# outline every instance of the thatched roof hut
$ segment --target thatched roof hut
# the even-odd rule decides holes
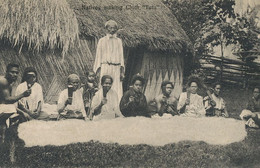
[[[87,69],[91,69],[95,58],[95,50],[98,39],[105,35],[104,23],[110,19],[117,21],[120,29],[118,33],[123,42],[126,68],[126,78],[124,86],[127,87],[129,81],[134,74],[139,72],[144,75],[147,80],[146,94],[149,98],[153,98],[149,93],[151,89],[156,90],[159,94],[159,86],[162,80],[169,79],[175,82],[176,86],[175,92],[177,96],[181,90],[182,84],[184,58],[190,55],[191,51],[190,41],[172,13],[160,0],[146,0],[142,1],[134,0],[111,0],[107,1],[99,0],[37,0],[39,1],[28,0],[18,1],[8,0],[1,4],[10,3],[7,5],[0,5],[0,14],[6,16],[12,15],[14,17],[4,17],[0,22],[8,25],[0,28],[0,35],[3,44],[0,55],[0,62],[2,65],[1,73],[4,73],[4,65],[8,64],[11,60],[17,60],[22,67],[22,69],[27,66],[35,66],[40,73],[40,78],[39,82],[44,86],[44,90],[47,102],[52,102],[56,100],[59,91],[64,88],[66,77],[70,72],[75,72],[82,76]],[[12,22],[16,26],[11,26]]]

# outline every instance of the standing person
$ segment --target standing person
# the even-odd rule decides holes
[[[42,88],[40,84],[38,82],[38,75],[36,71],[33,67],[27,67],[24,71],[22,79],[22,83],[18,85],[18,86],[16,90],[16,95],[18,95],[24,92],[25,90],[30,89],[31,89],[31,95],[27,97],[23,98],[18,101],[18,109],[23,113],[24,117],[26,120],[37,119],[48,119],[48,114],[45,112],[41,111],[42,107],[44,103],[43,96]]]
[[[94,71],[87,71],[86,76],[87,76],[87,80],[85,84],[83,86],[83,97],[85,108],[85,110],[87,114],[87,116],[89,115],[91,102],[93,98],[93,97],[98,90],[98,85],[96,81],[96,75]]]
[[[96,93],[92,101],[90,115],[90,119],[92,119],[92,116],[94,120],[107,119],[112,119],[117,117],[121,117],[122,115],[119,110],[119,105],[118,96],[116,92],[112,89],[113,83],[113,79],[112,77],[108,75],[104,75],[101,79],[101,84],[102,88],[98,91]]]
[[[79,76],[75,74],[72,74],[68,76],[68,84],[67,88],[62,91],[59,96],[58,102],[57,109],[62,118],[65,118],[69,119],[71,118],[82,119],[86,117],[86,114],[84,106],[83,97],[83,89],[79,87],[80,85],[80,80]]]
[[[120,109],[122,113],[125,117],[130,117],[141,116],[150,117],[148,110],[146,98],[142,91],[144,84],[144,78],[138,74],[134,76],[131,82],[132,87],[127,91],[126,91],[121,99],[120,104]]]
[[[117,37],[116,33],[118,29],[118,26],[116,22],[112,20],[110,20],[105,23],[105,27],[107,31],[107,35],[99,40],[98,44],[97,45],[96,56],[94,65],[93,69],[96,73],[99,78],[103,76],[104,75],[110,75],[113,79],[114,80],[112,88],[118,95],[118,99],[120,100],[122,96],[123,92],[122,87],[122,81],[124,77],[124,64],[123,47],[121,39]]]
[[[221,84],[219,83],[215,83],[213,86],[213,93],[211,94],[211,98],[208,96],[207,96],[204,98],[206,111],[206,116],[220,116],[227,117],[229,116],[227,111],[226,104],[224,100],[220,95],[221,89]]]
[[[180,115],[183,116],[198,117],[205,116],[206,113],[203,102],[203,98],[197,94],[198,87],[202,85],[201,84],[198,78],[194,77],[191,77],[188,82],[187,85],[187,92],[185,92],[181,93],[177,107],[177,109],[180,113],[184,113]]]
[[[8,118],[13,114],[16,113],[16,108],[14,104],[15,103],[19,100],[25,97],[28,97],[31,93],[31,89],[28,89],[21,93],[21,94],[14,96],[12,96],[12,89],[13,85],[17,79],[19,72],[19,66],[16,64],[10,63],[12,64],[8,64],[7,69],[5,76],[1,76],[0,79],[0,125],[2,134],[1,137],[1,142],[4,142],[4,136],[6,128],[9,126],[9,122]]]
[[[246,123],[245,123],[247,127],[258,128],[260,127],[260,89],[257,87],[255,87],[253,91],[253,95],[249,100],[246,109],[244,109],[240,115],[241,119],[246,121]]]
[[[0,76],[0,127],[0,144],[3,144],[5,141],[5,137],[6,129],[9,127],[11,118],[10,116],[15,113],[16,113],[16,109],[14,103],[15,103],[19,100],[24,97],[28,97],[31,93],[31,89],[28,89],[16,96],[12,96],[12,89],[13,85],[17,79],[19,72],[19,66],[16,64],[10,63],[12,64],[8,64],[7,69],[5,76]],[[15,156],[14,158],[15,152],[15,142],[16,136],[11,136],[11,139],[9,140],[10,148],[9,146],[10,152],[9,150],[10,161],[13,162],[15,161]],[[15,130],[11,129],[12,135],[17,135]],[[18,127],[12,127],[15,129]],[[2,153],[4,153],[3,150]]]
[[[159,96],[155,98],[155,101],[157,105],[157,114],[158,112],[159,116],[163,116],[164,113],[168,113],[172,115],[172,116],[177,115],[178,115],[177,108],[177,99],[171,94],[173,89],[174,89],[174,84],[172,82],[168,81],[163,81],[161,85],[162,92]]]

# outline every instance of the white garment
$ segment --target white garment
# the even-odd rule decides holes
[[[116,115],[120,117],[122,116],[122,115],[119,109],[119,105],[118,96],[116,92],[114,90],[110,89],[107,94],[106,96],[107,102],[106,104],[102,106],[100,114],[93,117],[94,120],[107,119],[112,119],[116,117]],[[91,111],[92,115],[94,113],[94,109],[100,105],[101,101],[103,98],[103,89],[100,89],[95,95],[93,98],[91,106]]]
[[[82,113],[85,118],[86,116],[86,114],[84,106],[83,97],[83,89],[78,89],[74,92],[73,93],[72,100],[72,104],[66,106],[63,113],[60,114],[66,114],[67,111],[70,111],[77,112],[77,111]],[[68,98],[68,89],[64,89],[60,94],[59,96],[57,108],[59,112],[59,108],[63,107]]]
[[[184,116],[193,116],[191,117],[205,116],[206,112],[203,103],[203,98],[197,94],[192,94],[191,92],[190,97],[190,104],[188,105],[186,105],[185,112],[181,115]],[[181,93],[177,107],[177,110],[180,110],[185,104],[185,102],[187,98],[187,92],[182,92],[184,93]]]
[[[100,39],[97,45],[96,55],[95,62],[93,68],[94,72],[96,72],[100,67],[101,69],[100,74],[100,78],[104,75],[109,75],[113,78],[113,82],[112,89],[117,93],[118,97],[119,101],[120,100],[123,94],[122,85],[122,81],[120,81],[120,70],[121,66],[124,67],[124,66],[123,45],[121,39],[116,37],[115,35],[111,36],[112,35],[108,35]]]
[[[216,102],[216,106],[214,108],[219,110],[223,110],[226,106],[226,104],[223,98],[222,97],[218,97],[214,95],[216,94],[212,94],[212,97],[215,102]],[[210,104],[209,101],[206,101],[205,104],[205,108],[208,109],[212,106]],[[207,100],[209,97],[206,97]]]
[[[30,110],[34,111],[37,110],[38,104],[41,100],[41,104],[44,104],[43,94],[41,85],[38,83],[34,83],[31,88],[31,92],[30,96],[26,97],[23,98],[19,100],[19,104],[20,103],[24,105],[24,107],[26,107]],[[21,94],[28,89],[27,82],[22,82],[24,83],[19,84],[16,90],[16,96]],[[27,106],[28,104],[28,108]]]

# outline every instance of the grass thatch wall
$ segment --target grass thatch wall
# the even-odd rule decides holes
[[[66,54],[70,47],[74,46],[75,43],[78,43],[78,34],[79,30],[77,20],[74,13],[71,9],[66,0],[0,0],[0,39],[4,38],[8,41],[14,46],[18,46],[21,50],[25,45],[30,50],[38,51],[42,50],[46,48],[52,49],[59,48],[63,50],[62,55]]]

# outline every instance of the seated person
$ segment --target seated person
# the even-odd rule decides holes
[[[198,87],[201,86],[200,81],[197,77],[190,77],[187,84],[187,92],[185,92],[181,93],[177,107],[178,112],[183,114],[180,115],[183,116],[187,116],[196,117],[205,116],[206,113],[203,102],[203,98],[197,94]]]
[[[93,97],[98,90],[98,84],[96,82],[96,73],[95,75],[94,71],[87,71],[86,76],[87,74],[87,80],[85,84],[83,86],[83,97],[85,108],[86,113],[87,111],[87,116],[89,115],[90,109],[90,105],[93,98]]]
[[[120,109],[122,113],[125,117],[130,117],[141,116],[150,117],[150,115],[148,114],[146,97],[145,96],[142,92],[143,87],[144,83],[144,78],[138,74],[134,76],[131,82],[132,87],[127,91],[126,91],[121,99],[120,104]]]
[[[260,124],[260,89],[257,87],[255,87],[253,91],[253,95],[252,98],[250,98],[246,109],[242,111],[242,113],[240,115],[241,119],[247,121],[246,124],[246,126],[254,128],[259,128]]]
[[[113,80],[111,76],[109,75],[103,75],[101,79],[101,84],[102,88],[98,91],[96,93],[92,100],[90,113],[90,117],[89,118],[94,120],[107,119],[113,119],[117,117],[121,117],[122,115],[119,110],[119,105],[118,96],[116,92],[112,89],[111,89],[113,82]]]
[[[220,83],[215,83],[213,86],[213,94],[212,92],[211,96],[207,96],[204,98],[206,111],[206,116],[220,116],[227,117],[229,116],[226,108],[226,104],[222,97],[220,97],[221,85]]]
[[[157,112],[161,117],[164,113],[168,113],[172,115],[173,116],[178,114],[177,111],[177,99],[172,95],[171,94],[174,87],[173,83],[169,81],[163,81],[161,85],[162,92],[159,96],[155,98],[155,101],[157,105]]]
[[[27,121],[33,119],[48,119],[48,114],[42,111],[41,110],[44,102],[43,98],[43,94],[41,85],[37,82],[38,79],[36,70],[32,67],[27,67],[24,71],[24,73],[22,79],[22,83],[18,85],[17,89],[16,90],[16,95],[19,95],[25,91],[31,88],[31,92],[30,96],[26,97],[23,98],[18,101],[18,109],[22,114],[23,112],[24,119]]]
[[[59,113],[61,118],[69,118],[67,119],[73,118],[82,119],[86,117],[86,114],[84,106],[83,97],[83,89],[79,89],[80,80],[79,76],[75,74],[72,74],[68,76],[68,87],[61,92],[59,96],[58,102],[57,109]]]

